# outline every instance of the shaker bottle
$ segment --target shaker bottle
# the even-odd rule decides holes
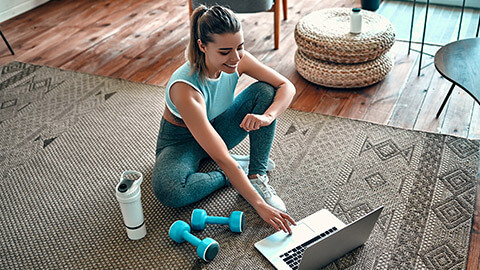
[[[120,205],[121,213],[122,213],[128,237],[133,240],[138,240],[142,238],[146,235],[146,231],[141,200],[141,192],[140,185],[143,179],[143,175],[137,171],[129,170],[122,173],[120,180],[116,187],[116,197]]]
[[[350,33],[352,33],[356,34],[361,33],[362,29],[362,18],[361,9],[359,8],[353,8],[351,13],[350,16]]]

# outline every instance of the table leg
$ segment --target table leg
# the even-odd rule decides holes
[[[5,36],[3,34],[1,30],[0,29],[0,34],[2,38],[6,44],[12,55],[14,55],[14,52],[7,40]]]
[[[455,85],[453,82],[452,85],[440,108],[438,112],[437,113],[436,118],[438,118],[442,111],[453,90],[455,86]]]
[[[422,67],[422,62],[423,50],[425,41],[425,37],[426,31],[427,21],[429,5],[430,0],[427,0],[426,9],[425,19],[423,31],[423,35],[421,45],[420,57],[419,62],[418,75],[416,76],[420,76],[421,71]]]

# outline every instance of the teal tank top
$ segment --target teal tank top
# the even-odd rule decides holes
[[[189,62],[186,62],[173,73],[166,87],[166,104],[168,109],[177,117],[181,118],[180,114],[170,98],[170,90],[172,85],[178,82],[182,82],[187,84],[202,94],[205,100],[208,120],[212,120],[213,119],[222,113],[233,103],[235,88],[237,84],[239,76],[237,72],[230,74],[223,72],[222,71],[218,79],[212,79],[206,78],[203,83],[198,76],[198,72],[190,74],[191,69]]]

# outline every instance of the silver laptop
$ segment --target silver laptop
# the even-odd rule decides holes
[[[297,269],[301,270],[318,269],[325,266],[333,261],[365,243],[381,213],[383,205],[357,220],[347,225],[345,224],[326,209],[322,209],[311,215],[297,222],[297,226],[292,226],[292,235],[279,231],[255,243],[254,246],[278,269]]]

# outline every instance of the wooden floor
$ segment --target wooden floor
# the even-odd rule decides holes
[[[37,8],[0,24],[1,29],[14,49],[16,55],[12,56],[0,40],[0,65],[13,61],[20,61],[124,79],[151,84],[165,85],[172,72],[184,62],[184,49],[188,39],[188,12],[186,0],[53,0]],[[418,53],[407,54],[408,43],[397,42],[392,49],[396,58],[394,68],[384,81],[370,87],[359,89],[328,89],[311,84],[299,76],[295,69],[293,57],[296,48],[293,33],[296,22],[303,16],[313,10],[331,7],[349,7],[360,6],[360,0],[335,0],[329,1],[307,0],[288,0],[288,20],[281,22],[280,50],[273,51],[273,13],[239,14],[245,34],[245,48],[263,62],[289,78],[296,85],[297,93],[291,107],[300,110],[369,121],[398,127],[453,135],[473,139],[480,139],[480,108],[467,93],[456,88],[441,116],[436,120],[435,115],[451,84],[439,75],[432,64],[423,69],[421,76],[417,76]],[[469,260],[469,269],[480,269],[480,194],[477,199]],[[247,85],[252,79],[242,78],[239,87]],[[423,63],[432,62],[432,57],[424,56]],[[429,51],[434,52],[439,48],[431,47]]]

